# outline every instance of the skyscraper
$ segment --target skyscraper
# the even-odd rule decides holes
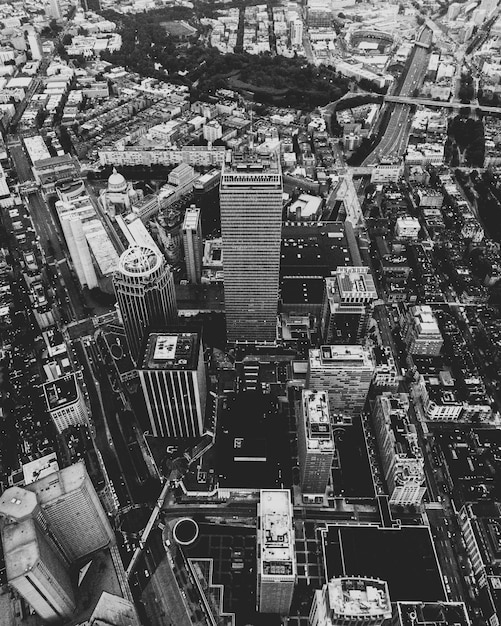
[[[402,332],[403,338],[408,348],[408,352],[413,355],[439,356],[443,343],[443,337],[439,328],[436,317],[432,309],[429,305],[422,305],[410,307],[404,320]]]
[[[372,303],[377,299],[377,293],[373,279],[368,267],[338,267],[334,276],[325,278],[325,287],[322,311],[321,330],[324,343],[343,343],[352,344],[360,342],[366,333],[370,317]]]
[[[4,520],[2,536],[8,580],[45,620],[59,620],[69,617],[75,607],[70,582],[69,569],[72,564],[89,555],[114,543],[114,533],[82,461],[62,470],[53,472],[25,486],[7,488],[0,498],[0,515]]]
[[[207,391],[206,373],[201,336],[198,332],[177,332],[167,329],[163,332],[150,333],[146,341],[138,362],[138,371],[145,399],[153,436],[172,437],[199,437],[203,432]]]
[[[424,460],[415,428],[408,415],[409,405],[409,398],[407,394],[394,394],[387,393],[377,396],[373,414],[373,422],[385,480],[387,485],[391,503],[405,505],[420,505],[426,491],[425,483]]]
[[[324,494],[329,481],[335,451],[332,427],[330,422],[328,394],[324,391],[303,390],[301,398],[298,420],[298,449],[300,469],[300,481],[302,492],[307,493]]]
[[[49,622],[70,618],[75,608],[75,601],[69,571],[61,557],[46,538],[43,531],[33,519],[27,519],[19,523],[6,524],[2,529],[2,540],[6,566],[7,580],[33,608],[41,618]]]
[[[193,205],[186,209],[182,230],[183,234],[183,244],[187,274],[188,280],[195,284],[200,283],[202,268],[203,248],[203,244],[201,224],[201,210]]]
[[[143,338],[148,329],[152,327],[161,328],[173,322],[177,317],[177,309],[173,276],[164,258],[155,250],[142,246],[129,247],[120,257],[119,268],[113,279],[114,287],[132,358],[137,362]]]
[[[258,505],[257,554],[257,608],[260,613],[276,613],[284,616],[289,614],[297,575],[293,518],[293,513],[289,489],[270,489],[260,491],[260,501]]]
[[[43,385],[44,395],[47,409],[56,427],[58,433],[62,433],[67,427],[88,423],[88,413],[84,398],[76,377],[74,373],[48,382]]]
[[[309,355],[306,387],[311,389],[328,391],[330,411],[334,423],[345,424],[351,424],[353,419],[362,412],[367,396],[375,367],[373,357],[369,349],[358,345],[327,345],[319,348],[310,350]]]
[[[282,217],[282,176],[279,161],[275,155],[266,159],[247,154],[235,157],[232,163],[224,166],[220,184],[220,199],[224,262],[224,284],[227,338],[229,342],[242,341],[276,341],[277,314]]]

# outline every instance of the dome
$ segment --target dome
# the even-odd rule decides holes
[[[127,188],[127,182],[123,176],[117,172],[116,168],[113,168],[113,171],[108,180],[108,191],[113,192],[125,192]]]

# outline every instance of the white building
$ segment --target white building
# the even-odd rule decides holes
[[[391,619],[392,611],[387,582],[381,580],[362,577],[343,577],[332,579],[319,590],[315,591],[309,619],[310,626],[379,626],[386,620]]]
[[[407,394],[394,394],[386,393],[377,397],[373,415],[373,421],[385,480],[387,485],[391,503],[405,505],[419,505],[426,491],[423,454],[419,445],[416,430],[409,417],[409,398]]]
[[[84,398],[75,374],[70,375],[48,382],[43,385],[44,395],[47,408],[59,434],[69,427],[88,423],[88,413]]]
[[[258,505],[257,554],[257,608],[260,613],[275,613],[285,616],[289,613],[297,577],[297,572],[295,552],[295,538],[293,520],[293,512],[289,489],[270,489],[260,491],[260,501]]]

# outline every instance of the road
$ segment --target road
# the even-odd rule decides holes
[[[30,181],[34,181],[34,177],[32,172],[30,163],[21,140],[17,135],[13,135],[8,138],[7,145],[11,157],[13,161],[15,170],[17,174],[19,183],[24,183]]]
[[[363,166],[376,165],[382,159],[398,159],[405,152],[407,145],[409,128],[411,120],[411,105],[394,103],[389,105],[390,118],[383,136],[372,152],[363,162]],[[422,82],[426,68],[428,52],[427,48],[415,45],[411,62],[397,96],[411,97],[415,89],[419,88]],[[431,41],[431,30],[425,26],[418,41],[428,46]]]

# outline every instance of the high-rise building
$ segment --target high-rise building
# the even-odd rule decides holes
[[[407,394],[385,394],[377,396],[373,414],[373,422],[384,475],[387,485],[391,503],[403,505],[419,505],[426,491],[423,454],[419,445],[416,430],[409,417],[409,398]]]
[[[36,31],[30,31],[27,36],[27,40],[32,60],[41,60],[43,55],[42,47],[40,37]]]
[[[292,599],[297,577],[297,571],[295,553],[295,543],[292,506],[289,489],[270,489],[260,491],[260,501],[258,505],[257,554],[257,610],[262,613],[276,613],[284,616],[289,614]]]
[[[46,476],[26,486],[27,490],[35,493],[47,525],[62,551],[71,562],[114,543],[115,539],[110,523],[88,474],[83,461]]]
[[[148,328],[163,328],[177,319],[177,309],[173,276],[164,258],[155,250],[142,246],[134,246],[128,248],[120,257],[119,268],[113,279],[113,283],[131,354],[136,364],[138,358],[142,342]]]
[[[176,332],[166,329],[165,331],[150,333],[146,340],[138,362],[138,371],[145,399],[153,436],[186,438],[202,436],[203,432],[207,392],[206,370],[204,361],[201,335],[197,332]]]
[[[328,390],[331,418],[335,424],[351,424],[354,417],[358,416],[363,410],[371,382],[375,366],[372,354],[369,348],[357,345],[326,345],[319,348],[310,350],[309,355],[306,385],[308,389],[323,390]]]
[[[73,612],[74,605],[69,576],[70,565],[89,555],[114,544],[115,539],[110,523],[89,477],[83,461],[61,470],[52,472],[24,487],[13,487],[6,489],[0,498],[0,516],[5,520],[2,535],[8,580],[44,619],[59,621]]]
[[[71,203],[59,201],[55,203],[58,215],[74,268],[81,285],[92,289],[99,286],[96,272],[94,266],[91,253],[85,232],[84,224],[95,216],[95,209],[90,205],[77,210]]]
[[[45,12],[48,17],[58,20],[62,18],[62,12],[61,5],[59,0],[48,0],[48,2],[45,6]]]
[[[46,538],[42,529],[33,519],[28,518],[19,523],[8,523],[2,527],[2,539],[6,570],[8,583],[27,601],[43,620],[50,622],[59,622],[63,619],[70,618],[75,608],[75,601],[69,571],[66,564],[58,553]]]
[[[335,452],[334,439],[330,420],[328,394],[324,391],[303,390],[300,405],[300,409],[298,417],[298,448],[300,471],[300,484],[303,493],[324,494],[330,479],[331,469]]]
[[[183,244],[187,274],[187,277],[190,282],[195,284],[200,283],[202,270],[203,246],[201,223],[201,210],[193,205],[185,210],[186,211],[182,228],[183,236]]]
[[[372,275],[368,267],[338,267],[334,276],[325,278],[325,286],[321,324],[322,338],[325,344],[336,343],[345,343],[349,344],[360,343],[367,331],[373,303],[377,298],[377,292]]]
[[[229,342],[242,341],[256,342],[265,341],[276,342],[282,215],[282,176],[279,161],[275,154],[268,158],[258,158],[252,155],[237,155],[231,164],[224,165],[220,185],[221,220],[224,260],[224,284],[227,338]]]
[[[403,321],[403,337],[408,349],[409,354],[416,355],[439,356],[443,343],[443,338],[441,333],[434,313],[429,305],[412,306],[408,311],[406,317]]]
[[[303,21],[298,17],[291,21],[289,25],[290,42],[292,46],[302,46],[303,36]]]
[[[392,611],[387,582],[377,579],[358,577],[342,577],[332,579],[319,590],[315,591],[309,619],[310,626],[379,626],[392,616]]]
[[[56,427],[58,433],[62,433],[68,427],[88,423],[88,413],[84,398],[75,374],[73,373],[68,375],[46,383],[43,386],[45,400],[47,409]]]

